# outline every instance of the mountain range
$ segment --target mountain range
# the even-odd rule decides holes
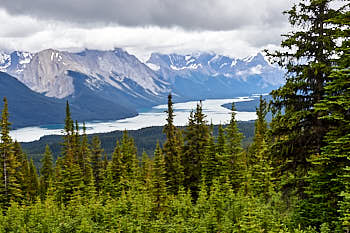
[[[119,119],[136,115],[139,109],[146,108],[161,103],[165,103],[168,93],[172,93],[175,101],[196,100],[208,98],[229,98],[256,93],[265,93],[281,85],[284,81],[284,71],[270,64],[260,52],[254,56],[243,59],[232,58],[211,53],[202,53],[187,55],[153,53],[145,63],[141,62],[138,58],[122,49],[118,48],[110,51],[86,50],[77,53],[50,49],[34,53],[16,51],[11,53],[0,52],[0,96],[7,96],[9,103],[11,118],[14,127],[48,124],[63,123],[65,102],[68,100],[71,106],[73,118],[82,121]]]
[[[178,95],[183,97],[192,99],[213,98],[229,98],[239,96],[249,95],[255,93],[263,93],[268,92],[280,86],[284,81],[284,71],[276,66],[271,65],[261,53],[242,59],[232,58],[211,53],[200,53],[192,55],[184,55],[172,54],[168,55],[153,53],[150,58],[146,63],[151,68],[166,81],[171,83],[172,91]]]

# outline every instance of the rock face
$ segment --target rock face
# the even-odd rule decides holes
[[[75,90],[72,78],[67,71],[79,72],[90,77],[86,81],[86,85],[92,89],[100,89],[103,85],[108,84],[133,96],[148,99],[144,96],[140,96],[139,89],[143,89],[150,97],[160,95],[169,91],[168,84],[160,79],[152,70],[142,63],[135,57],[120,49],[116,49],[112,51],[85,50],[79,53],[62,52],[56,50],[48,49],[30,56],[30,61],[26,63],[26,66],[16,69],[10,69],[4,64],[2,70],[14,76],[34,91],[44,94],[49,97],[64,98],[74,94]],[[124,80],[128,80],[133,82],[133,86],[127,84]],[[6,54],[3,60],[7,59]]]

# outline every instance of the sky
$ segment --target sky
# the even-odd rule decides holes
[[[281,13],[290,8],[293,1],[289,0],[151,0],[10,0],[0,0],[0,49],[9,52],[16,50],[35,52],[45,49],[51,48],[70,51],[78,51],[85,48],[92,49],[109,50],[117,47],[122,48],[144,61],[149,57],[152,52],[189,54],[204,51],[242,58],[256,53],[266,48],[272,50],[278,48],[282,39],[281,35],[290,31],[287,17]]]

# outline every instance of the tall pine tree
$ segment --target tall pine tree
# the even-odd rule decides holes
[[[163,146],[163,152],[165,157],[166,167],[166,177],[168,190],[172,193],[177,193],[178,188],[182,185],[184,177],[183,171],[183,167],[181,163],[182,155],[182,140],[178,138],[182,136],[178,129],[174,125],[174,116],[172,98],[171,94],[169,94],[168,99],[168,110],[166,111],[167,115],[167,122],[163,130],[166,136],[166,140]]]
[[[303,197],[305,188],[305,177],[311,168],[310,159],[311,155],[319,154],[324,145],[323,140],[327,130],[328,122],[321,118],[322,113],[315,111],[315,104],[320,102],[324,93],[324,86],[329,81],[329,77],[331,70],[331,58],[335,55],[336,39],[334,36],[334,26],[328,21],[335,16],[335,11],[330,8],[330,3],[335,1],[329,0],[303,0],[299,3],[294,5],[289,11],[285,12],[289,17],[289,21],[294,30],[286,35],[281,45],[286,51],[278,51],[271,55],[276,62],[287,70],[285,85],[278,89],[272,92],[273,99],[271,103],[272,109],[274,116],[271,124],[272,134],[274,138],[273,150],[274,162],[275,167],[278,168],[277,175],[283,183],[283,191],[290,194],[290,191],[297,190],[299,196]]]

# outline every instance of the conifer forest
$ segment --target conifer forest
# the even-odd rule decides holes
[[[303,233],[310,232],[350,232],[350,24],[349,1],[319,0],[302,0],[284,13],[288,16],[291,29],[283,38],[280,51],[266,51],[271,60],[287,71],[285,85],[271,92],[272,100],[268,102],[260,96],[260,106],[256,109],[255,134],[252,142],[246,149],[242,145],[243,134],[238,129],[234,110],[228,125],[219,127],[217,137],[213,133],[213,127],[203,114],[201,101],[191,113],[186,127],[182,129],[175,127],[172,96],[168,96],[167,122],[163,129],[166,139],[162,146],[159,142],[153,154],[144,153],[139,157],[133,138],[125,131],[121,140],[116,140],[113,155],[108,159],[101,146],[98,136],[89,141],[85,132],[71,116],[70,107],[67,101],[63,141],[60,156],[54,161],[50,147],[46,147],[39,166],[35,166],[33,162],[22,150],[21,144],[11,139],[10,134],[11,125],[6,96],[1,116],[0,163],[0,232],[287,232]],[[265,118],[268,112],[273,112],[272,122],[267,122]],[[343,7],[336,9],[332,7],[335,2],[342,2]]]

